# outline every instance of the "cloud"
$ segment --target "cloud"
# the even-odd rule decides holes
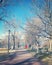
[[[0,39],[4,39],[6,35],[8,35],[7,31],[6,33],[2,34],[0,34]]]

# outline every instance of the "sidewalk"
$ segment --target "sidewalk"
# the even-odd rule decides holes
[[[25,60],[26,60],[32,57],[32,54],[28,53],[26,54],[20,55],[16,57],[13,59],[8,60],[0,62],[0,65],[4,65],[2,64],[7,65],[11,65],[22,62]]]
[[[19,54],[19,56],[16,51],[16,56],[13,55],[14,56],[14,58],[12,58],[10,57],[10,58],[4,61],[0,62],[0,65],[48,65],[47,63],[46,64],[40,61],[38,61],[38,59],[36,59],[35,57],[33,57],[34,53],[25,53],[25,54]],[[23,50],[18,50],[18,51],[25,51],[26,49]],[[15,50],[11,52],[14,52]],[[17,51],[17,50],[16,50]]]

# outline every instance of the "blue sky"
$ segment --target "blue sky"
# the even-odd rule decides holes
[[[4,9],[5,13],[9,16],[3,18],[7,19],[8,21],[12,21],[13,19],[17,19],[15,20],[17,23],[17,25],[19,21],[21,21],[20,25],[23,26],[25,25],[26,21],[26,17],[30,18],[30,19],[34,17],[36,17],[36,13],[35,14],[31,13],[31,7],[30,2],[31,4],[32,0],[8,0],[8,4],[10,5],[7,5]],[[4,33],[4,29],[5,29],[2,21],[0,21],[0,34]],[[2,12],[1,9],[2,11],[2,7],[0,10],[0,14]],[[16,30],[21,30],[20,27]],[[41,4],[43,0],[40,0],[40,2]],[[36,8],[35,7],[35,12],[36,12]],[[3,12],[2,16],[4,14]]]
[[[26,21],[25,17],[29,17],[29,18],[33,16],[34,16],[34,15],[30,13],[30,5],[29,7],[31,0],[30,1],[28,0],[9,0],[8,3],[10,4],[5,7],[5,13],[9,16],[5,17],[7,18],[3,17],[9,21],[12,21],[12,19],[16,19],[17,24],[19,20],[20,22],[21,20],[21,24],[19,24],[23,26]],[[3,23],[4,22],[0,21],[0,34],[3,33],[4,29]],[[0,14],[2,12],[1,9],[2,11],[2,7],[0,10]],[[2,16],[4,14],[3,12]],[[11,5],[11,3],[12,3],[12,4]],[[19,27],[19,29],[20,29],[20,28]]]

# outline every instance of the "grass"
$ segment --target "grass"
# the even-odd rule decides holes
[[[42,54],[38,53],[34,56],[37,57],[38,61],[40,61],[44,63],[46,65],[52,65],[51,63],[52,63],[52,62],[51,62],[47,62],[51,60],[50,59],[49,57],[51,57],[49,54],[45,53],[40,53]]]
[[[34,56],[37,58],[42,61],[47,61],[51,58],[52,54],[48,53],[38,53]]]
[[[33,50],[29,48],[28,51],[28,52],[32,54],[33,57],[36,53],[36,52],[33,48]]]
[[[49,54],[44,54],[46,53],[42,54],[39,58],[40,60],[49,56]]]
[[[52,55],[49,55],[43,58],[42,59],[41,61],[48,64],[48,65],[52,65]]]
[[[8,49],[6,48],[0,48],[0,55],[7,54],[8,53]],[[15,52],[15,50],[9,50],[9,53]]]
[[[52,52],[46,53],[48,52],[43,53],[39,52],[41,53],[37,53],[33,50],[27,50],[31,53],[33,54],[31,55],[35,55],[33,56],[38,59],[38,60],[44,62],[42,63],[46,63],[44,64],[46,65],[49,64],[47,65],[52,65]],[[33,52],[34,52],[35,53],[33,53]]]
[[[5,60],[12,56],[11,54],[12,54],[16,51],[14,50],[9,50],[9,55],[8,53],[8,49],[4,48],[0,48],[0,62]]]
[[[0,51],[7,51],[9,49],[5,48],[0,48]]]
[[[8,58],[8,54],[4,54],[0,55],[0,62],[7,59]]]

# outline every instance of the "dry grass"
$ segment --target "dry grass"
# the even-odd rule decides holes
[[[8,49],[6,48],[0,48],[0,55],[3,54],[8,53]],[[15,52],[15,50],[9,50],[10,54],[12,52]]]
[[[5,48],[0,48],[0,51],[7,51],[9,49]]]
[[[0,48],[0,55],[4,53],[4,54],[8,52],[8,49],[6,48]]]

